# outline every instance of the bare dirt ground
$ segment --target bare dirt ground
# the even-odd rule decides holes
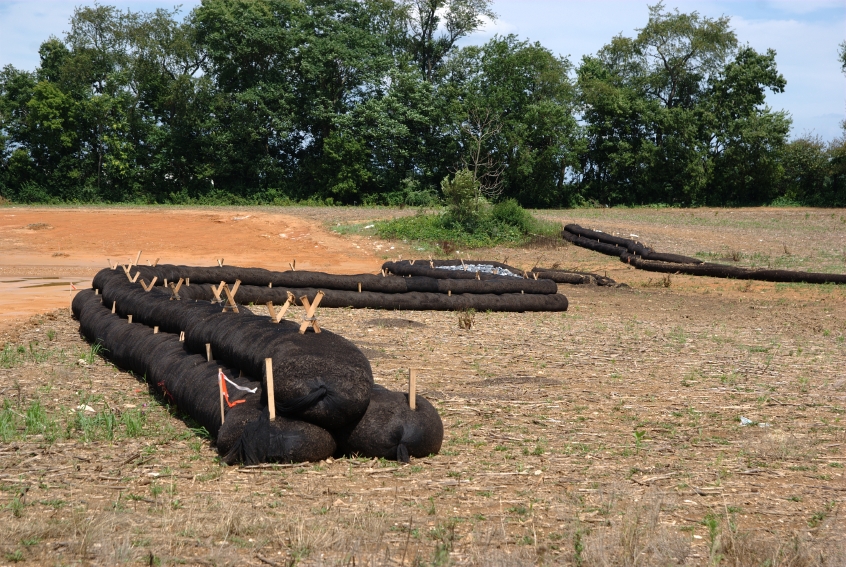
[[[65,307],[2,326],[0,361],[0,563],[192,565],[846,565],[846,288],[741,282],[640,272],[592,251],[544,242],[532,247],[463,252],[463,256],[501,260],[529,269],[534,264],[603,272],[630,287],[559,286],[570,300],[570,312],[559,314],[476,313],[474,330],[460,330],[453,313],[322,309],[320,325],[354,340],[371,360],[377,383],[404,389],[408,367],[418,368],[422,394],[435,403],[444,419],[445,439],[441,454],[408,464],[349,458],[310,464],[245,468],[220,466],[211,443],[138,381],[91,352]],[[145,248],[144,257],[209,264],[227,254],[240,263],[282,269],[293,256],[301,265],[341,272],[376,271],[384,256],[415,254],[412,243],[385,243],[364,234],[333,235],[326,228],[410,212],[358,209],[188,210],[104,209],[117,215],[97,237],[93,219],[103,211],[56,209],[68,222],[44,217],[47,209],[0,209],[26,218],[0,228],[3,257],[16,237],[23,257],[56,270],[31,274],[67,277],[64,267],[37,255],[51,251],[48,230],[71,242],[74,225],[88,225],[89,237],[62,248],[89,279],[111,254],[122,260]],[[659,250],[743,263],[842,272],[846,212],[825,210],[609,210],[543,212],[551,218],[640,238]],[[100,241],[153,217],[161,230],[180,224],[160,240],[140,228],[110,249]],[[289,243],[277,235],[308,231],[309,238]],[[19,228],[37,222],[49,223],[54,229]],[[165,214],[181,214],[177,221],[161,222]],[[192,244],[181,252],[180,233]]]
[[[42,312],[47,309],[68,305],[70,285],[87,287],[95,273],[107,265],[107,261],[127,263],[136,259],[138,251],[142,251],[141,263],[146,264],[159,258],[162,263],[204,265],[215,265],[219,257],[229,264],[261,266],[270,269],[288,269],[288,263],[295,259],[299,268],[344,273],[378,272],[382,261],[377,254],[384,245],[377,242],[371,246],[366,237],[343,237],[325,230],[308,215],[315,215],[314,209],[296,207],[294,216],[271,208],[91,208],[4,207],[0,211],[0,322]],[[357,218],[355,209],[338,211],[336,223]],[[369,208],[367,218],[379,218],[379,212]],[[404,213],[385,211],[384,217]]]

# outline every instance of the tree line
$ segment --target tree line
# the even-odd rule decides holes
[[[793,203],[826,206],[846,206],[846,141],[826,143],[810,135],[789,142],[790,116],[766,106],[765,95],[786,89],[772,50],[761,53],[739,42],[727,18],[710,18],[655,5],[635,37],[616,36],[599,51],[575,64],[541,45],[511,35],[497,36],[480,46],[460,42],[496,17],[489,0],[206,0],[183,18],[178,11],[133,12],[97,4],[76,9],[64,38],[50,37],[39,46],[40,64],[33,73],[6,65],[0,72],[0,197],[12,202],[251,203],[315,202],[341,204],[427,205],[442,202],[441,183],[461,171],[470,171],[481,193],[492,202],[514,199],[526,207],[563,207],[590,204],[747,205]],[[839,55],[846,71],[846,47]]]

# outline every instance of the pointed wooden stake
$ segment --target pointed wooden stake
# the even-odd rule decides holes
[[[224,258],[219,258],[221,259],[217,259],[217,264],[218,262],[219,267],[223,267],[223,264]]]
[[[139,263],[142,252],[143,251],[139,250],[134,265],[139,265]]]
[[[159,258],[155,258],[157,259],[152,263],[152,267],[156,267],[158,262],[159,262]]]
[[[358,282],[358,292],[361,293],[362,291],[362,283],[360,282]]]
[[[538,274],[537,272],[533,272],[534,281],[535,280],[539,279],[538,278]]]
[[[131,324],[133,316],[130,313],[127,317],[128,321],[128,324]]]
[[[117,261],[113,266],[109,258],[107,258],[107,260],[109,267],[111,270],[115,270],[117,268],[118,264]]]
[[[96,289],[95,287],[95,295],[99,295],[99,289]]]
[[[180,342],[184,342],[185,338],[185,334],[183,330],[182,332],[181,330],[179,340]]]
[[[295,259],[291,262],[289,262],[289,267],[290,267],[292,271],[296,271],[296,259]]]
[[[412,368],[409,371],[409,405],[411,410],[416,410],[416,370]]]
[[[265,386],[267,394],[269,417],[270,421],[275,420],[276,415],[275,412],[275,401],[274,388],[272,364],[272,358],[265,358],[266,374],[266,384]]]
[[[480,280],[480,271],[476,271],[476,280]]]
[[[153,333],[154,334],[158,334],[159,332],[159,326],[154,326]]]
[[[116,301],[113,302],[112,310],[112,314],[115,314],[116,312]]]
[[[211,346],[210,342],[205,344],[206,349],[207,361],[211,361],[212,359]]]
[[[189,287],[190,285],[190,278],[185,278],[185,285]]]

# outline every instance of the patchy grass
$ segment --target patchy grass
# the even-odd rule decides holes
[[[8,563],[54,564],[377,565],[713,565],[831,566],[846,564],[846,521],[843,513],[844,445],[846,438],[846,294],[832,286],[758,284],[743,292],[736,282],[673,275],[671,287],[639,285],[648,278],[614,260],[574,247],[541,250],[503,247],[477,254],[521,266],[558,265],[608,273],[631,288],[561,287],[572,305],[566,314],[474,313],[472,327],[462,329],[456,313],[320,309],[321,326],[347,337],[369,353],[376,382],[399,391],[407,387],[407,368],[418,368],[418,391],[438,408],[446,426],[442,453],[404,465],[375,459],[343,458],[320,462],[245,468],[221,466],[211,441],[178,411],[150,394],[146,384],[111,365],[78,337],[78,324],[59,311],[2,331],[0,378],[0,556]],[[615,211],[590,211],[600,229],[610,220],[645,223],[657,248],[682,253],[722,247],[709,241],[714,232],[686,233],[703,225],[683,218],[715,211]],[[798,255],[805,234],[820,234],[805,225],[804,214],[785,223],[781,239]],[[722,227],[744,252],[756,243],[742,223]],[[392,318],[418,323],[414,326],[385,324]],[[762,234],[779,224],[760,220]],[[741,427],[741,415],[757,425]]]
[[[521,212],[509,209],[498,216],[495,205],[491,210],[470,221],[456,223],[447,213],[439,212],[431,213],[423,212],[415,216],[376,222],[376,228],[380,237],[387,239],[422,242],[432,245],[438,244],[443,249],[446,242],[453,250],[457,247],[467,249],[488,247],[500,245],[517,245],[524,244],[539,236],[557,236],[561,229],[560,224],[536,219],[527,212]]]

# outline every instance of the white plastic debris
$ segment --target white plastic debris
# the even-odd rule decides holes
[[[369,224],[371,225],[368,225],[364,227],[365,229],[374,228],[375,225],[373,224]]]
[[[743,416],[740,416],[741,427],[742,426],[748,426],[753,425],[757,422],[755,422],[750,419]],[[760,422],[756,424],[759,425],[757,426],[764,428],[769,427],[771,426],[767,423]]]

